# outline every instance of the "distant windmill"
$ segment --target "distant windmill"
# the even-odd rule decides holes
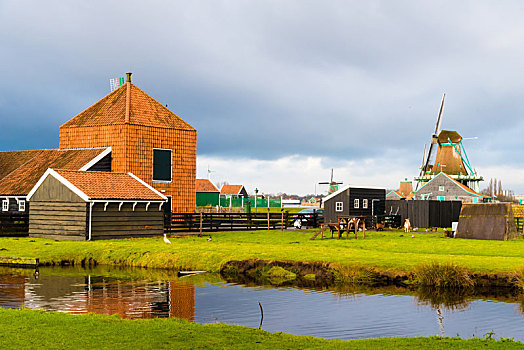
[[[329,185],[329,191],[328,193],[330,194],[337,191],[338,190],[338,186],[339,184],[343,184],[343,182],[337,182],[333,180],[333,167],[331,170],[331,177],[329,182],[320,182],[317,184],[325,185]]]

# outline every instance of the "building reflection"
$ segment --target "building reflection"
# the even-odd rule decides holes
[[[116,314],[123,318],[161,318],[174,317],[181,318],[191,321],[195,320],[195,288],[193,284],[177,281],[161,281],[157,282],[141,281],[122,281],[112,278],[96,276],[48,276],[40,274],[38,279],[22,275],[0,274],[0,307],[18,308],[24,306],[30,308],[72,313],[86,313],[90,312],[110,315]]]
[[[24,306],[25,298],[25,283],[28,277],[20,275],[14,274],[0,274],[0,296],[1,306],[5,308],[19,308]]]

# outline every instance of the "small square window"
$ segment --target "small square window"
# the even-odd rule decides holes
[[[439,191],[444,191],[445,189],[445,187],[443,186],[439,186]]]
[[[354,208],[359,208],[359,199],[355,199],[354,202]]]
[[[363,199],[363,209],[367,209],[368,207],[368,199]]]
[[[153,181],[170,182],[172,181],[172,150],[166,149],[153,149]]]
[[[3,200],[2,203],[2,211],[8,211],[9,209],[9,201],[7,200]]]
[[[343,202],[336,202],[335,205],[335,211],[338,212],[342,212],[343,210]]]
[[[19,200],[18,205],[18,211],[23,212],[25,212],[26,206],[26,201],[24,200]]]

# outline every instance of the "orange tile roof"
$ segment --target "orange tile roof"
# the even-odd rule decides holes
[[[75,171],[60,169],[53,169],[85,194],[91,199],[108,199],[143,200],[164,200],[161,196],[128,174],[124,173],[101,172],[85,171]]]
[[[392,192],[393,192],[399,196],[401,198],[406,198],[406,196],[405,196],[397,190],[393,190]]]
[[[240,192],[243,186],[241,185],[223,185],[220,191],[220,194],[226,194],[224,195],[231,194],[240,194]]]
[[[147,126],[179,129],[186,130],[195,130],[194,128],[174,113],[140,89],[131,83],[127,83],[110,93],[94,104],[61,126],[61,128],[99,126],[108,125],[131,124]]]
[[[0,180],[5,177],[10,173],[31,159],[42,150],[27,150],[25,151],[8,151],[0,152]]]
[[[76,170],[81,168],[105,150],[104,148],[98,148],[96,149],[89,149],[67,150],[50,149],[31,151],[5,152],[0,152],[0,168],[6,163],[11,168],[15,167],[22,159],[25,161],[0,180],[0,195],[27,195],[47,169],[53,167]],[[19,159],[9,159],[17,156]]]
[[[210,180],[206,179],[196,179],[196,192],[219,192],[219,190],[214,186]]]

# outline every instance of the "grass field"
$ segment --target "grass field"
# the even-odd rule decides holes
[[[430,349],[522,349],[524,344],[510,340],[474,339],[467,340],[456,338],[426,337],[404,338],[382,338],[344,341],[298,336],[282,333],[271,333],[261,330],[231,325],[219,324],[202,325],[178,319],[154,319],[126,320],[118,317],[92,314],[78,315],[38,311],[0,309],[0,348],[7,349],[219,349],[397,349],[407,348]]]
[[[474,273],[511,273],[522,270],[524,266],[524,240],[502,241],[487,241],[446,238],[439,234],[415,233],[415,237],[398,231],[388,232],[366,232],[366,239],[336,239],[326,238],[309,241],[315,230],[291,231],[270,230],[247,232],[224,232],[212,234],[212,241],[207,241],[208,236],[198,237],[171,238],[172,244],[164,244],[162,238],[118,240],[82,242],[24,238],[0,238],[0,256],[38,257],[43,264],[59,264],[64,261],[79,264],[83,261],[95,260],[100,264],[178,269],[193,269],[217,272],[225,262],[232,260],[262,259],[269,260],[315,262],[325,262],[336,268],[342,268],[350,266],[361,266],[374,267],[384,271],[410,272],[423,264],[434,262],[452,262],[465,268]]]

